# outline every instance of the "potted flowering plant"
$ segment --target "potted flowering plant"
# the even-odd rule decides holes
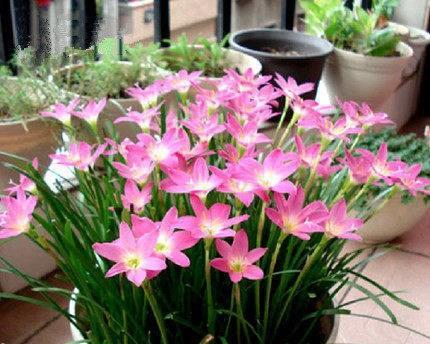
[[[354,155],[357,143],[370,125],[387,122],[387,118],[362,107],[334,118],[322,114],[317,102],[304,100],[297,95],[297,87],[279,77],[279,87],[274,92],[283,94],[295,113],[284,132],[279,130],[272,139],[257,131],[259,124],[271,115],[274,95],[268,92],[266,76],[241,75],[232,70],[221,79],[213,93],[197,87],[197,95],[189,95],[189,86],[197,81],[181,72],[160,82],[163,86],[152,106],[140,114],[151,124],[134,140],[100,142],[95,146],[72,140],[66,152],[50,155],[55,163],[72,167],[75,173],[74,194],[60,181],[52,190],[33,166],[21,169],[23,181],[1,200],[6,209],[1,216],[0,238],[25,235],[52,255],[65,275],[77,288],[73,293],[27,277],[3,259],[8,271],[28,279],[30,284],[47,298],[37,304],[56,309],[69,319],[76,334],[74,339],[98,343],[200,342],[275,343],[325,343],[335,330],[333,316],[337,314],[351,314],[347,304],[336,304],[335,299],[345,285],[356,288],[383,310],[396,326],[398,321],[380,294],[407,307],[417,308],[360,273],[360,249],[350,252],[341,251],[346,240],[361,240],[356,232],[375,208],[365,209],[353,217],[348,214],[364,196],[367,186],[377,182],[386,182],[391,187],[426,193],[426,186],[414,180],[407,165],[398,161],[391,162],[372,155],[366,156],[371,167],[362,174],[361,161],[338,161],[343,147]],[[166,112],[163,103],[163,93],[177,91],[181,105],[176,112]],[[72,298],[70,311],[64,310],[55,303],[50,292]],[[44,237],[35,230],[35,224],[42,226],[49,235]],[[377,195],[382,202],[389,197],[390,191]],[[366,286],[369,282],[379,290],[375,293]],[[128,113],[125,119],[134,121],[135,113]],[[96,160],[102,160],[103,168],[95,168]],[[14,298],[13,294],[0,293],[0,297]],[[33,213],[38,203],[42,211]]]
[[[305,12],[306,29],[309,33],[326,38],[335,46],[334,52],[329,58],[323,75],[331,100],[335,101],[337,97],[343,100],[352,100],[369,103],[375,110],[379,110],[384,103],[400,84],[402,80],[402,73],[413,54],[412,48],[400,41],[401,35],[392,27],[378,28],[378,21],[381,14],[386,8],[384,1],[375,1],[371,11],[366,11],[357,5],[351,10],[344,6],[344,0],[325,0],[321,1],[307,0],[301,0],[300,4]]]

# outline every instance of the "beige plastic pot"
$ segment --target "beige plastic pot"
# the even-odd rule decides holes
[[[0,152],[4,152],[31,160],[36,157],[39,159],[40,166],[47,166],[50,160],[48,155],[54,152],[60,145],[60,137],[61,131],[59,127],[51,122],[40,117],[36,117],[25,122],[25,128],[21,121],[7,122],[0,122]],[[17,160],[1,155],[0,156],[0,193],[9,184],[10,179],[17,181],[18,173],[3,166],[5,162],[13,163]]]
[[[323,75],[323,79],[326,85],[330,101],[334,103],[336,99],[345,100],[353,100],[359,102],[367,102],[376,112],[401,83],[404,70],[413,54],[413,50],[406,44],[402,42],[396,47],[401,56],[395,57],[380,57],[366,56],[341,49],[335,48],[333,54],[328,58]]]
[[[389,200],[383,208],[370,219],[365,224],[358,232],[365,242],[370,243],[383,243],[388,242],[412,229],[421,219],[429,208],[429,206],[424,203],[422,197],[415,198],[414,200],[406,204],[402,204],[401,199],[401,195],[397,194],[393,198]]]

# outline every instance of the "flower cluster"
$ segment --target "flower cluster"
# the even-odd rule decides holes
[[[141,131],[135,136],[116,138],[102,136],[97,129],[103,122],[100,114],[107,110],[105,99],[84,104],[77,98],[69,104],[58,104],[41,115],[55,118],[66,125],[70,141],[65,151],[50,155],[53,162],[74,169],[80,194],[76,205],[67,192],[51,193],[41,177],[36,160],[21,177],[18,184],[12,184],[0,204],[0,239],[26,234],[54,253],[82,243],[86,249],[92,246],[85,266],[101,278],[123,274],[135,286],[142,286],[164,338],[163,320],[149,288],[153,279],[166,287],[184,278],[184,285],[207,298],[207,321],[203,326],[214,334],[216,321],[212,279],[216,273],[216,281],[225,278],[214,269],[229,275],[238,314],[243,317],[239,288],[248,280],[261,280],[266,275],[264,301],[260,291],[260,282],[255,282],[255,301],[246,305],[257,315],[249,322],[258,327],[262,338],[267,338],[268,329],[276,331],[307,273],[318,270],[330,272],[331,266],[325,259],[338,256],[344,239],[361,240],[357,229],[398,190],[413,195],[430,194],[430,179],[420,177],[421,165],[388,159],[387,145],[382,144],[377,152],[359,148],[359,142],[372,126],[391,124],[386,114],[373,112],[366,104],[343,102],[335,106],[324,106],[301,97],[314,88],[312,84],[298,85],[295,79],[254,75],[250,69],[242,75],[229,69],[221,79],[207,81],[197,72],[180,71],[144,88],[132,87],[126,91],[142,108],[128,110],[114,123],[131,122]],[[369,187],[385,184],[391,191],[381,193],[377,206],[369,201],[365,212],[357,212],[357,203],[365,198]],[[80,140],[71,126],[71,117],[87,123],[97,137],[94,145]],[[260,131],[261,124],[279,114],[280,120],[274,136]],[[51,243],[32,225],[32,219],[54,234],[54,240],[72,240],[66,244]],[[296,279],[281,276],[279,257],[286,257],[283,270],[300,271]],[[32,215],[38,202],[42,204],[47,218]],[[272,309],[279,319],[275,328],[269,324]],[[288,124],[283,126],[290,108],[293,113]],[[76,282],[86,281],[89,274],[85,271],[85,277]],[[75,232],[80,233],[76,240],[71,238]],[[121,293],[126,293],[120,278]],[[215,286],[224,289],[226,283]],[[296,253],[304,256],[290,258]],[[310,267],[318,263],[320,269]],[[279,283],[273,276],[280,275]],[[286,106],[278,112],[281,103]]]

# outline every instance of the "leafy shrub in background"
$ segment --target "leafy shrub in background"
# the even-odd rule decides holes
[[[301,0],[300,3],[305,12],[306,29],[311,34],[325,38],[338,48],[365,55],[376,56],[394,56],[398,55],[396,48],[401,39],[392,27],[378,27],[379,18],[383,15],[389,15],[398,2],[394,0],[389,0],[375,1],[371,11],[367,11],[356,5],[352,10],[346,7],[343,0]]]

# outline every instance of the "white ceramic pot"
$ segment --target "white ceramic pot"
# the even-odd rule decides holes
[[[47,166],[50,160],[48,155],[54,152],[60,145],[60,131],[58,126],[47,120],[40,117],[36,117],[25,122],[25,128],[21,121],[7,122],[0,122],[0,152],[4,152],[31,160],[36,157],[39,159],[40,167]],[[2,165],[6,162],[14,163],[14,159],[0,155],[0,194],[12,178],[16,181],[18,176],[17,172],[10,170]]]
[[[413,51],[406,43],[400,42],[397,49],[400,53],[400,57],[379,57],[367,56],[336,48],[331,56],[327,60],[323,74],[323,79],[326,85],[330,101],[334,103],[336,99],[345,100],[353,100],[359,102],[367,102],[376,112],[402,82],[402,75],[405,68],[413,54]]]
[[[401,195],[397,194],[393,198],[389,200],[383,208],[370,219],[365,224],[358,232],[365,242],[370,243],[383,243],[388,242],[412,229],[421,219],[429,208],[420,197],[416,198],[412,201],[406,204],[401,204]]]
[[[409,31],[409,35],[405,38],[405,42],[413,49],[413,55],[404,71],[404,75],[407,77],[411,76],[415,72],[416,72],[419,67],[424,53],[426,48],[430,43],[430,33],[420,29],[413,27],[408,27]]]

